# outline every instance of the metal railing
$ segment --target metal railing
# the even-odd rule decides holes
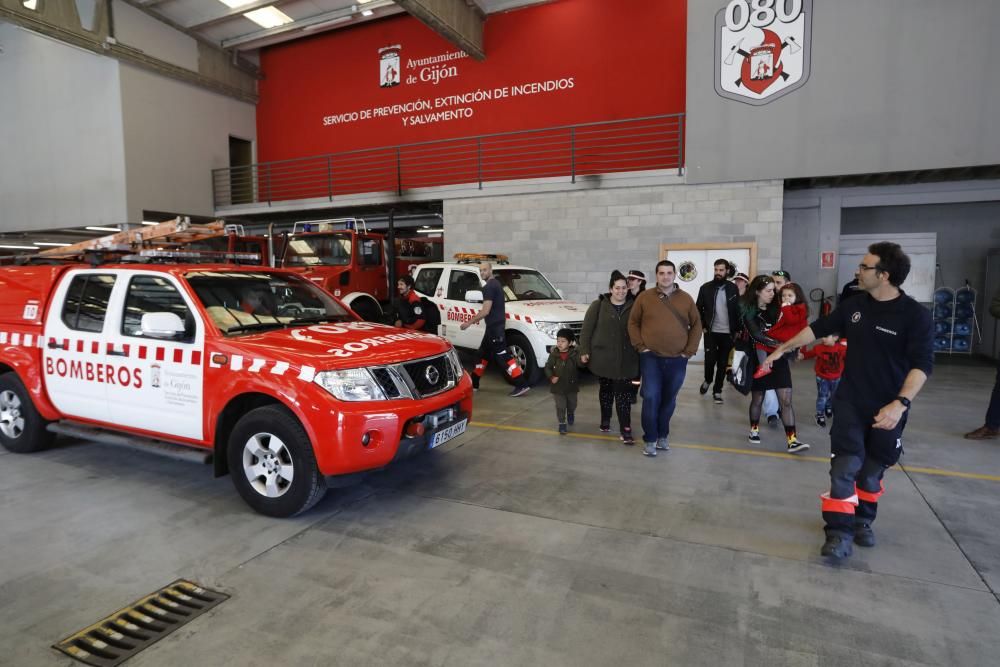
[[[342,152],[212,170],[215,208],[283,201],[334,197],[344,195],[386,192],[400,193],[418,188],[464,184],[478,184],[521,179],[567,177],[574,183],[578,177],[632,171],[677,169],[679,174],[683,166],[684,113],[485,135]]]

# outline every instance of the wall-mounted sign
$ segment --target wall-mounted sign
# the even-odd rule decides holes
[[[821,262],[819,267],[822,269],[832,269],[836,268],[836,251],[824,251],[820,253]]]
[[[808,80],[810,72],[812,0],[732,0],[716,14],[715,41],[715,89],[719,96],[753,105],[766,104],[801,87]]]
[[[687,0],[559,0],[492,14],[483,29],[486,60],[475,60],[412,16],[400,15],[266,47],[261,52],[260,102],[257,107],[258,160],[262,162],[381,147],[676,113],[684,112],[686,51]],[[650,63],[656,63],[656,85],[650,86]],[[535,143],[545,147],[552,139],[536,139]],[[586,149],[591,158],[611,160]],[[600,133],[586,135],[594,142]],[[529,156],[523,164],[536,164]]]

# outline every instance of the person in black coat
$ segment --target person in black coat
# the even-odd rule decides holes
[[[609,285],[610,292],[601,295],[591,304],[585,316],[580,338],[580,358],[599,379],[600,431],[609,432],[613,406],[616,410],[623,444],[633,445],[635,441],[631,430],[632,379],[639,375],[639,357],[629,338],[627,324],[634,300],[627,299],[628,290],[625,276],[616,270],[612,273]]]
[[[737,286],[727,279],[732,268],[727,260],[719,258],[715,261],[713,279],[700,287],[696,302],[704,329],[705,362],[704,366],[705,378],[699,390],[702,395],[706,394],[711,384],[713,391],[713,399],[716,404],[722,404],[722,390],[726,367],[732,347],[733,335],[740,330],[741,323],[739,305],[739,292]]]

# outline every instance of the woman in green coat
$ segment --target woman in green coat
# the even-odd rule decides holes
[[[627,327],[629,316],[633,301],[627,299],[628,289],[626,277],[617,270],[612,273],[609,285],[610,291],[602,295],[590,305],[585,317],[580,337],[580,358],[599,379],[599,400],[601,415],[600,428],[601,432],[610,432],[612,405],[616,409],[622,440],[625,445],[634,445],[631,426],[632,379],[639,375],[639,363],[638,354],[630,342]]]

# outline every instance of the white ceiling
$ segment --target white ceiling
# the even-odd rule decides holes
[[[252,0],[246,5],[232,9],[219,0],[131,0],[131,4],[139,7],[225,49],[251,52],[264,46],[346,27],[400,13],[405,11],[390,0]],[[242,15],[247,12],[265,7],[275,7],[292,19],[292,23],[269,29],[264,28]],[[469,4],[477,7],[486,15],[544,2],[549,0],[464,0]],[[364,10],[372,11],[372,15],[367,17],[361,15]]]

